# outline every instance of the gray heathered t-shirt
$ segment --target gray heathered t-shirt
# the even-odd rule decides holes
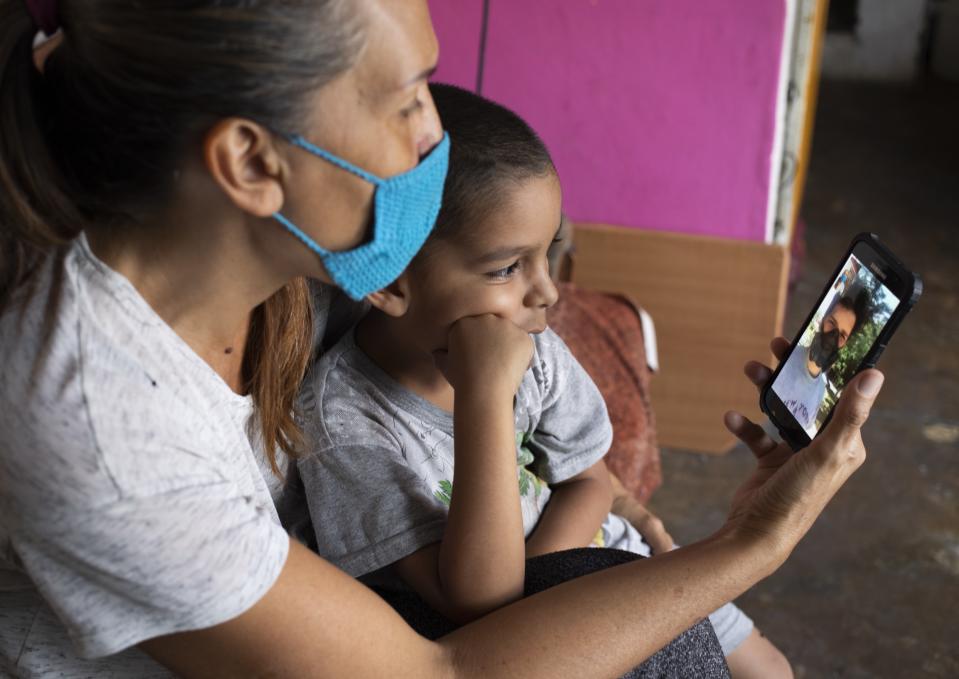
[[[319,554],[354,577],[370,574],[442,538],[454,481],[453,416],[398,384],[366,356],[350,331],[314,366],[303,387],[300,404],[304,430],[310,438],[311,454],[298,462],[310,510]],[[520,487],[524,527],[527,537],[534,528],[550,496],[549,484],[562,482],[589,468],[607,453],[613,432],[601,394],[560,338],[549,330],[534,337],[534,357],[517,393],[514,411],[517,448],[517,481]],[[623,518],[610,513],[595,544],[649,555],[649,549],[635,529]],[[401,586],[382,572],[375,579],[376,584]]]
[[[149,306],[127,280],[95,258],[82,237],[37,275],[35,291],[23,309],[11,308],[0,318],[0,631],[0,676],[117,677],[168,676],[166,671],[132,646],[154,636],[215,625],[243,613],[272,586],[286,560],[289,538],[279,522],[272,497],[280,490],[258,445],[247,433],[252,400],[234,393]]]

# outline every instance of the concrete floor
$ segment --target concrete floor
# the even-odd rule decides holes
[[[925,282],[924,296],[892,341],[879,364],[888,379],[863,435],[870,453],[866,464],[843,488],[783,569],[742,596],[738,602],[791,660],[797,677],[959,677],[959,243],[959,86],[928,82],[907,87],[851,83],[822,84],[804,213],[807,253],[787,310],[786,333],[794,334],[851,237],[861,230],[875,231]],[[664,483],[651,502],[679,542],[691,542],[721,524],[733,489],[752,467],[751,454],[742,447],[722,458],[663,450]]]

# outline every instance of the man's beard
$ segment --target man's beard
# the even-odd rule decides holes
[[[836,329],[828,332],[818,331],[812,341],[809,348],[809,359],[815,363],[822,371],[826,371],[834,364],[838,357],[839,353],[839,331]]]

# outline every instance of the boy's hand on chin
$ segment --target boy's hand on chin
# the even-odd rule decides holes
[[[491,314],[461,318],[450,327],[447,352],[434,352],[434,358],[438,367],[454,389],[489,390],[491,395],[515,395],[532,358],[533,344],[530,334],[510,321]]]

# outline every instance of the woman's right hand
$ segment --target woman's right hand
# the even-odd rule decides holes
[[[829,425],[809,446],[795,453],[787,444],[775,441],[758,425],[736,412],[726,413],[726,427],[750,448],[759,461],[755,472],[737,491],[723,532],[773,548],[773,571],[784,561],[821,513],[831,498],[866,458],[866,452],[860,433],[883,383],[883,374],[872,368],[862,372],[846,385]],[[743,371],[759,389],[767,382],[773,371],[759,362],[748,362]],[[790,345],[783,337],[772,340],[771,349],[778,359],[783,359]]]
[[[533,343],[529,334],[510,321],[492,314],[462,318],[451,326],[448,337],[448,351],[446,355],[437,357],[437,363],[454,389],[483,387],[514,396],[532,359]]]

